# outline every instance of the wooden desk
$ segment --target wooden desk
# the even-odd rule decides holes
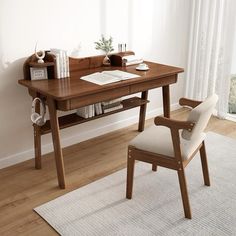
[[[59,186],[63,189],[66,187],[63,157],[60,140],[59,129],[65,128],[105,116],[136,107],[140,107],[139,123],[138,130],[141,132],[144,128],[148,90],[153,89],[158,87],[162,87],[163,99],[164,116],[170,117],[170,102],[169,85],[177,82],[177,74],[183,72],[183,69],[165,65],[150,62],[146,62],[151,70],[144,72],[135,70],[136,66],[122,67],[101,67],[103,56],[92,57],[79,59],[70,59],[70,69],[71,77],[63,79],[53,79],[37,81],[25,80],[19,80],[18,83],[28,88],[29,94],[33,97],[39,97],[45,101],[49,109],[50,121],[49,119],[43,127],[34,126],[35,169],[41,169],[41,135],[51,132],[53,141],[56,166]],[[61,117],[57,117],[57,110],[66,111],[76,109],[83,106],[136,93],[141,91],[141,98],[136,97],[124,100],[124,108],[116,111],[96,116],[92,118],[84,119],[74,114],[68,115]],[[117,69],[136,74],[142,76],[132,79],[100,86],[80,79],[81,76],[87,75],[96,72],[106,70],[112,70]],[[37,106],[36,111],[39,112],[39,106]]]

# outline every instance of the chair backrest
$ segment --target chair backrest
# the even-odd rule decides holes
[[[187,130],[183,130],[182,133],[182,138],[189,140],[192,140],[199,137],[202,133],[206,127],[211,116],[213,112],[213,110],[218,100],[218,96],[215,94],[213,94],[213,95],[209,97],[204,101],[196,107],[191,111],[187,120],[195,123],[193,130],[190,132]]]

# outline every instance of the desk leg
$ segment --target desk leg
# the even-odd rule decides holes
[[[140,106],[139,121],[138,131],[141,132],[144,130],[145,121],[146,111],[147,104],[142,105]],[[141,95],[141,98],[147,100],[148,96],[148,91],[143,91]]]
[[[163,101],[164,117],[170,118],[170,96],[169,89],[169,85],[165,85],[167,86],[163,86],[162,89]]]
[[[33,124],[34,134],[34,143],[35,159],[35,169],[40,169],[42,168],[41,159],[41,134],[40,130],[41,130],[40,126],[39,126],[35,124]],[[40,104],[38,103],[36,103],[35,108],[35,112],[39,114],[40,114]]]
[[[57,114],[56,105],[54,100],[49,98],[48,101],[47,99],[48,104],[50,119],[51,129],[53,142],[55,159],[57,172],[58,182],[59,186],[61,189],[65,189],[65,174],[64,167],[63,156],[60,141],[59,128],[59,124]]]
[[[40,127],[39,127],[35,124],[33,125],[34,131],[34,142],[35,158],[35,169],[40,169],[42,168],[41,159],[41,136]]]

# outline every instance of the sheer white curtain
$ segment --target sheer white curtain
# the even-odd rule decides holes
[[[228,106],[228,101],[230,78],[230,71],[231,67],[235,20],[236,4],[236,0],[193,0],[192,5],[192,13],[190,37],[190,41],[187,72],[186,93],[187,97],[201,100],[215,92],[219,95],[219,100],[217,108],[218,116],[222,118],[226,117]]]

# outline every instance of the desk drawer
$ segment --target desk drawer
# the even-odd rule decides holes
[[[111,90],[107,91],[103,91],[98,93],[84,96],[76,98],[71,99],[67,101],[57,101],[57,108],[64,111],[76,109],[80,107],[81,107],[99,102],[108,100],[120,97],[127,95],[129,95],[129,86],[127,86],[125,87],[119,88],[115,88]]]
[[[156,88],[171,84],[176,83],[177,81],[177,75],[172,75],[174,76],[171,76],[155,79],[143,82],[136,84],[130,86],[130,94],[132,94],[138,92],[144,91]]]

